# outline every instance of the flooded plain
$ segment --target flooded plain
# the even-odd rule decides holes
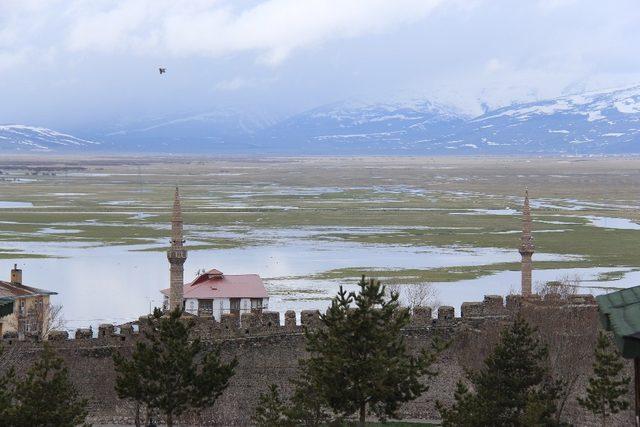
[[[14,262],[24,269],[24,283],[58,292],[53,302],[62,305],[68,328],[129,321],[143,315],[161,303],[159,290],[168,287],[168,265],[166,257],[173,186],[179,183],[183,197],[185,227],[189,256],[185,265],[185,279],[191,280],[199,269],[216,268],[228,274],[258,273],[270,291],[270,310],[324,309],[341,284],[353,288],[361,273],[375,276],[404,290],[427,284],[436,292],[432,304],[453,305],[458,312],[461,302],[482,299],[484,295],[518,292],[520,215],[523,188],[528,185],[532,200],[536,248],[534,281],[541,283],[568,277],[577,278],[581,292],[597,293],[640,284],[640,263],[633,254],[640,240],[636,185],[640,185],[639,160],[536,159],[523,163],[513,159],[472,160],[412,158],[324,159],[51,159],[17,158],[0,166],[0,277],[8,276]],[[554,173],[561,161],[564,174]]]

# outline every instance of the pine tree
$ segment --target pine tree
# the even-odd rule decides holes
[[[56,355],[54,351],[49,345],[45,345],[40,358],[28,370],[25,379],[13,379],[12,384],[14,406],[11,410],[10,425],[17,427],[56,426],[75,426],[83,423],[87,415],[87,400],[79,398],[78,394],[68,376],[68,371],[62,359]]]
[[[477,420],[478,415],[481,411],[479,404],[479,400],[475,394],[471,393],[466,385],[459,380],[456,385],[456,390],[454,393],[454,398],[456,402],[451,408],[446,408],[438,401],[436,401],[436,407],[440,413],[443,421],[442,424],[445,427],[474,427],[478,425]]]
[[[491,355],[487,357],[481,370],[469,373],[468,378],[473,386],[473,393],[463,383],[459,383],[454,397],[456,402],[448,409],[438,402],[438,409],[443,419],[443,426],[466,426],[483,425],[504,426],[563,425],[557,419],[557,401],[563,389],[563,383],[551,379],[546,365],[548,357],[547,350],[534,335],[534,331],[523,318],[517,317],[515,322],[501,333],[501,339]]]
[[[595,353],[595,360],[593,366],[593,376],[589,379],[589,383],[586,389],[586,397],[578,399],[578,403],[583,407],[592,412],[595,416],[600,418],[602,426],[606,426],[609,417],[629,407],[629,402],[626,397],[630,378],[621,374],[624,365],[618,352],[615,348],[611,348],[610,339],[600,330],[598,337]]]
[[[285,404],[280,397],[278,387],[273,383],[269,388],[268,392],[260,395],[258,405],[252,418],[252,421],[259,427],[282,427],[295,425],[294,423],[290,422],[286,416],[287,408]]]
[[[14,372],[13,368],[9,368],[5,373],[0,376],[0,420],[9,420],[13,406],[12,391],[11,387],[12,387],[14,379]],[[3,349],[0,345],[0,354],[2,353]],[[0,421],[1,425],[2,421]]]
[[[330,408],[334,414],[345,416],[358,415],[360,424],[364,425],[367,413],[372,413],[382,420],[398,416],[397,411],[402,403],[415,399],[429,388],[420,381],[422,376],[432,377],[436,375],[430,368],[440,347],[431,352],[424,351],[414,357],[407,350],[401,329],[409,323],[409,311],[399,306],[397,292],[386,298],[385,289],[377,280],[365,280],[364,275],[359,284],[359,293],[347,292],[341,287],[327,312],[321,316],[321,328],[306,331],[307,350],[312,356],[304,362],[304,366],[320,401]]]
[[[278,387],[272,383],[267,393],[262,394],[252,419],[259,426],[269,427],[278,426],[300,426],[315,427],[326,425],[331,420],[326,407],[318,393],[319,387],[314,384],[314,379],[309,376],[303,360],[299,360],[300,365],[296,377],[290,381],[294,387],[293,395],[285,402],[280,396]]]
[[[135,404],[135,418],[134,423],[136,427],[141,427],[141,417],[140,412],[143,405],[147,408],[147,413],[150,414],[155,394],[155,390],[151,389],[151,381],[145,381],[144,378],[153,375],[152,360],[145,360],[142,358],[148,358],[150,352],[142,351],[135,351],[130,360],[117,353],[113,355],[115,369],[117,373],[115,388],[117,394],[119,398],[132,400]]]
[[[311,376],[305,360],[301,359],[299,363],[298,375],[290,381],[294,387],[294,392],[290,399],[290,403],[285,412],[286,418],[295,425],[311,427],[316,427],[326,425],[331,419],[327,405],[323,400],[319,392],[322,389],[317,382],[317,379]]]
[[[116,388],[119,397],[131,399],[147,406],[148,410],[158,410],[164,414],[167,425],[172,427],[174,418],[180,415],[187,409],[211,406],[226,388],[237,364],[235,359],[226,364],[221,361],[219,347],[206,351],[200,340],[188,338],[195,323],[181,319],[182,312],[179,308],[164,316],[157,308],[144,330],[145,341],[138,342],[131,358],[126,358],[118,354],[114,355],[114,364],[117,375]]]

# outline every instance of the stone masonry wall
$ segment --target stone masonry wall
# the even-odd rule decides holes
[[[402,408],[404,418],[425,419],[438,419],[435,402],[451,403],[456,382],[463,377],[466,368],[479,368],[499,338],[499,331],[511,321],[518,312],[538,328],[540,336],[549,345],[551,370],[571,383],[572,390],[564,411],[565,417],[577,425],[597,425],[596,421],[577,406],[575,399],[584,389],[590,370],[598,326],[597,307],[592,295],[576,295],[564,300],[552,295],[544,300],[534,297],[524,300],[519,295],[509,295],[505,302],[501,296],[486,296],[483,302],[463,303],[460,317],[456,317],[453,307],[441,306],[433,319],[429,308],[417,308],[404,334],[409,348],[416,352],[428,346],[435,334],[451,340],[451,344],[437,363],[439,374],[424,395]],[[285,395],[291,391],[288,380],[296,375],[298,359],[305,356],[303,328],[319,327],[318,311],[302,311],[300,325],[296,324],[295,312],[284,313],[283,324],[278,313],[266,312],[259,315],[243,314],[240,319],[224,315],[220,323],[197,318],[197,334],[208,344],[219,342],[224,359],[238,358],[239,364],[228,388],[213,408],[185,415],[181,422],[199,425],[249,425],[259,395],[272,383],[279,385]],[[111,325],[100,326],[97,339],[90,330],[77,330],[74,339],[68,339],[66,332],[53,334],[50,341],[67,363],[73,381],[83,395],[90,400],[90,422],[97,424],[105,423],[126,424],[133,421],[133,405],[118,399],[114,391],[115,378],[111,356],[115,352],[130,353],[140,335],[132,323],[115,328]],[[41,349],[41,342],[21,341],[7,336],[1,341],[5,350],[0,360],[0,370],[12,364],[22,373],[32,363]],[[629,424],[634,416],[630,410],[617,417],[611,425]],[[626,370],[632,375],[631,364],[627,363]],[[630,389],[629,399],[633,401]]]

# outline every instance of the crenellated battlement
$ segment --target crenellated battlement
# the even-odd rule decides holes
[[[435,399],[450,405],[457,381],[471,367],[476,367],[489,353],[499,338],[499,331],[517,315],[521,314],[538,330],[558,368],[580,373],[583,382],[591,368],[591,357],[598,330],[597,306],[592,295],[574,295],[563,298],[557,295],[523,297],[519,295],[498,296],[489,294],[481,301],[463,303],[459,310],[450,306],[441,306],[436,311],[428,307],[415,307],[404,333],[406,343],[411,352],[430,347],[433,337],[438,336],[450,341],[450,345],[441,356],[436,368],[441,373],[433,380],[429,393],[403,407],[403,415],[408,418],[433,419],[438,417],[434,404]],[[296,376],[299,359],[306,357],[305,328],[320,328],[320,311],[306,310],[299,313],[290,310],[284,313],[273,312],[249,313],[238,316],[223,315],[220,322],[188,315],[184,318],[196,322],[193,334],[209,346],[217,342],[224,360],[238,359],[236,374],[215,408],[184,415],[180,422],[191,425],[249,425],[260,394],[266,391],[268,384],[277,384],[286,394],[291,392],[290,379]],[[146,316],[132,322],[120,325],[103,324],[94,329],[80,329],[74,332],[56,331],[50,333],[49,341],[68,366],[72,381],[90,402],[89,421],[96,424],[132,424],[135,411],[131,403],[117,398],[112,356],[115,352],[130,354],[134,345],[142,339],[147,322]],[[6,335],[1,343],[6,353],[20,356],[10,358],[18,373],[23,372],[36,360],[43,344],[35,336],[21,337]],[[567,418],[578,425],[587,425],[584,413],[575,405],[575,392],[567,405]],[[625,413],[620,424],[625,424]]]
[[[433,310],[429,307],[414,307],[408,328],[446,327],[455,329],[457,325],[470,322],[477,323],[482,321],[499,319],[508,320],[523,308],[538,309],[570,309],[579,307],[595,309],[597,304],[593,295],[571,295],[564,298],[557,294],[549,294],[542,298],[538,295],[523,296],[519,295],[509,295],[504,298],[498,295],[487,295],[482,302],[465,302],[461,305],[459,318],[453,306],[440,306],[434,316]],[[219,323],[215,319],[190,316],[185,317],[195,322],[195,335],[204,340],[286,334],[301,334],[305,328],[315,328],[320,326],[320,312],[316,310],[301,310],[298,323],[296,311],[290,310],[284,313],[265,311],[258,313],[244,313],[239,316],[224,314]],[[138,320],[117,326],[112,324],[101,324],[96,332],[90,328],[77,329],[73,335],[65,331],[51,331],[48,340],[52,342],[69,341],[79,341],[85,346],[91,342],[101,345],[108,343],[122,343],[139,339],[146,324],[146,315]],[[38,342],[38,336],[18,336],[14,333],[7,334],[2,339],[3,343],[10,344],[17,341]]]

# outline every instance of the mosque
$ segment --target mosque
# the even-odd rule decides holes
[[[171,310],[179,307],[189,314],[205,317],[213,317],[219,322],[223,314],[230,314],[238,316],[242,313],[257,312],[268,309],[269,298],[262,279],[256,274],[228,275],[216,269],[212,269],[201,274],[189,283],[184,284],[184,264],[187,258],[187,251],[184,246],[183,223],[179,191],[176,187],[174,199],[171,227],[171,247],[167,252],[167,256],[170,266],[170,287],[161,291],[164,298],[164,307]]]

